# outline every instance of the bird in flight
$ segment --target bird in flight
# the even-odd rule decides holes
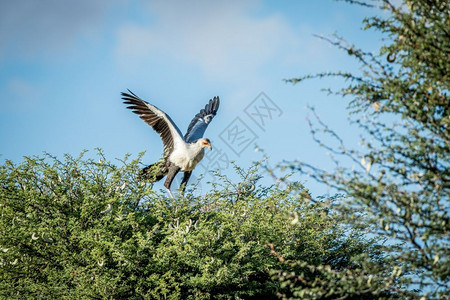
[[[203,137],[205,130],[216,114],[220,103],[219,97],[215,97],[202,109],[195,116],[189,124],[186,134],[183,136],[180,130],[168,115],[155,106],[141,99],[128,89],[128,93],[122,92],[123,103],[128,105],[127,107],[137,114],[160,135],[164,146],[164,154],[162,160],[143,168],[142,173],[143,177],[153,182],[159,181],[165,176],[167,176],[164,186],[173,199],[173,195],[170,189],[172,183],[179,170],[185,173],[180,187],[183,193],[191,175],[192,171],[203,158],[206,147],[212,150],[211,144],[209,139]]]

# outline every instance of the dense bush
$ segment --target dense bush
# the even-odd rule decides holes
[[[282,188],[278,186],[265,187],[258,185],[259,172],[256,166],[247,171],[236,168],[242,179],[240,183],[234,183],[221,176],[212,190],[204,196],[187,195],[173,200],[138,180],[139,159],[130,161],[128,157],[114,165],[99,152],[97,159],[86,159],[83,154],[76,158],[66,155],[63,161],[51,156],[26,158],[19,165],[7,160],[0,168],[0,298],[17,299],[27,298],[64,299],[104,298],[117,299],[247,299],[251,298],[266,299],[292,295],[288,286],[277,275],[291,261],[301,261],[302,265],[288,267],[304,270],[301,281],[308,287],[322,283],[315,299],[335,296],[334,286],[357,286],[350,276],[331,278],[321,270],[326,270],[349,274],[359,267],[358,257],[367,255],[382,266],[383,260],[374,241],[364,239],[361,232],[339,225],[339,216],[332,211],[333,199],[312,199],[301,185],[294,183]],[[379,276],[369,284],[378,285]],[[379,270],[381,275],[388,270]],[[335,293],[342,296],[342,290]]]
[[[340,89],[327,91],[333,94],[349,98],[348,106],[349,118],[355,128],[361,132],[363,137],[357,147],[348,146],[336,131],[326,125],[318,118],[310,124],[314,139],[331,154],[336,165],[335,170],[322,170],[303,160],[282,164],[282,168],[308,175],[346,195],[348,201],[342,202],[339,210],[353,226],[357,225],[369,229],[371,234],[388,240],[384,250],[392,267],[391,277],[395,278],[399,274],[408,274],[398,279],[404,287],[396,292],[403,298],[430,299],[447,299],[450,288],[450,216],[450,129],[449,81],[450,67],[450,5],[448,1],[434,0],[373,1],[367,0],[344,0],[350,3],[372,6],[376,15],[364,21],[365,29],[374,29],[383,35],[383,46],[377,51],[365,51],[339,37],[325,39],[357,61],[361,71],[351,72],[339,71],[314,74],[291,79],[290,82],[297,83],[306,79],[329,77],[346,81]],[[365,269],[372,268],[369,263]],[[359,217],[362,211],[364,218]]]

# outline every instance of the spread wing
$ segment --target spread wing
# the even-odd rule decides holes
[[[128,104],[127,108],[132,109],[133,112],[137,114],[160,135],[164,146],[164,156],[167,157],[178,144],[184,142],[181,132],[168,115],[161,110],[141,99],[129,90],[128,91],[129,93],[122,92],[121,94],[125,104]]]
[[[184,137],[185,141],[189,143],[203,137],[205,131],[209,124],[212,120],[216,114],[219,107],[220,102],[219,97],[215,97],[210,100],[208,104],[198,113],[194,117],[189,125],[186,133]]]

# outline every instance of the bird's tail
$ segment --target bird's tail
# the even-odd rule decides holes
[[[160,161],[143,168],[140,175],[142,179],[148,180],[151,182],[156,182],[160,180],[165,176],[167,172],[167,168],[165,167],[163,162]]]

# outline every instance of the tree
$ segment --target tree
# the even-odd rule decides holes
[[[323,123],[315,113],[316,122],[310,124],[314,139],[334,155],[337,166],[332,172],[320,169],[305,162],[297,161],[281,164],[280,167],[310,174],[319,181],[333,187],[348,197],[337,209],[347,216],[347,223],[355,224],[386,240],[384,246],[392,267],[392,276],[407,274],[397,280],[406,285],[397,291],[399,297],[415,297],[444,298],[450,289],[449,232],[449,186],[449,121],[450,27],[450,5],[448,1],[432,0],[405,0],[395,6],[390,0],[375,1],[380,13],[376,16],[364,19],[365,29],[373,29],[383,33],[385,45],[375,54],[365,51],[337,36],[333,38],[323,38],[359,61],[361,73],[335,72],[314,74],[288,80],[295,84],[308,79],[328,77],[344,79],[348,83],[340,90],[326,90],[330,93],[352,98],[347,105],[351,122],[365,133],[361,141],[365,150],[349,149],[336,132]],[[342,163],[338,157],[349,159],[358,169],[353,170]],[[373,1],[347,1],[371,7]],[[411,290],[419,290],[418,296],[410,295]],[[338,141],[337,147],[330,142]]]
[[[51,156],[27,158],[19,165],[7,160],[0,168],[0,299],[42,298],[52,299],[274,299],[290,293],[290,288],[275,276],[286,265],[274,253],[293,261],[300,261],[317,270],[327,268],[337,269],[344,273],[356,269],[355,257],[369,257],[380,265],[380,275],[390,273],[390,267],[383,263],[383,256],[377,243],[372,239],[365,238],[360,230],[338,225],[339,216],[330,208],[328,200],[312,199],[300,184],[293,183],[283,188],[275,186],[265,187],[258,185],[259,174],[256,166],[247,171],[236,167],[236,172],[241,175],[241,182],[235,183],[220,175],[213,189],[206,196],[195,196],[191,194],[175,199],[167,198],[164,192],[154,191],[138,179],[140,173],[139,158],[131,161],[126,157],[118,166],[108,162],[100,151],[96,159],[85,159],[83,154],[76,158],[66,155],[63,161]],[[322,274],[313,270],[303,275],[303,281],[310,285],[317,281],[328,279]],[[388,293],[396,285],[385,287],[376,277],[371,284]],[[325,284],[318,295],[337,295]]]

